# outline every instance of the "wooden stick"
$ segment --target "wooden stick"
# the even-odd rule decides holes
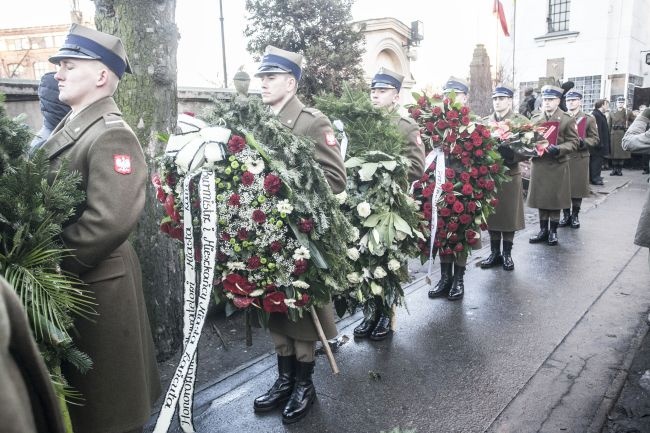
[[[337,364],[325,335],[321,324],[316,312],[315,307],[312,306],[310,310],[313,322],[318,334],[328,359],[330,365],[334,374],[338,374],[339,370]]]

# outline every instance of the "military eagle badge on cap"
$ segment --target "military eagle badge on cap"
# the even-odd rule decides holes
[[[332,146],[333,146],[337,145],[337,141],[335,136],[333,132],[327,132],[325,135],[325,140],[327,145]]]
[[[125,175],[131,173],[131,164],[130,155],[116,154],[114,157],[114,169],[117,173]]]

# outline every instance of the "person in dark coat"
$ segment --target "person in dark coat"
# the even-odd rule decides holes
[[[498,188],[496,196],[498,202],[495,213],[488,217],[487,224],[490,238],[491,252],[489,256],[480,263],[481,268],[486,269],[501,264],[504,270],[509,271],[514,270],[514,262],[511,255],[515,232],[525,228],[523,193],[523,185],[519,162],[529,159],[514,151],[506,145],[502,145],[497,149],[503,158],[507,169],[506,174],[511,177],[510,181],[502,183]],[[514,113],[512,109],[514,90],[506,85],[500,85],[494,88],[492,97],[494,113],[482,120],[487,123],[500,122],[508,119],[518,122],[527,122],[527,118],[519,114]],[[503,241],[503,250],[500,249]]]
[[[568,110],[566,103],[566,96],[569,91],[574,88],[575,84],[571,81],[567,81],[561,85],[562,92],[562,96],[560,102],[559,108],[563,111],[567,112]]]
[[[610,130],[608,121],[605,113],[608,109],[609,103],[606,99],[600,99],[595,102],[592,114],[596,122],[599,140],[599,145],[589,148],[590,157],[589,166],[589,176],[591,185],[604,185],[601,173],[604,156],[609,154],[610,144]]]
[[[528,207],[537,208],[539,213],[540,232],[529,239],[530,243],[546,242],[553,246],[558,244],[557,230],[559,223],[561,210],[571,206],[571,192],[569,166],[569,154],[577,149],[579,140],[575,120],[569,114],[559,109],[560,98],[562,97],[562,89],[548,85],[542,88],[543,103],[542,112],[532,117],[531,122],[541,125],[550,122],[556,123],[558,127],[557,142],[549,145],[543,155],[532,159],[531,176],[528,195]]]
[[[137,224],[145,204],[145,188],[148,172],[142,149],[136,136],[124,120],[112,96],[116,90],[123,73],[131,71],[125,50],[120,38],[73,23],[64,44],[50,61],[61,66],[54,77],[59,81],[60,99],[73,109],[59,124],[42,147],[50,162],[50,183],[64,161],[82,176],[81,187],[85,192],[85,202],[76,209],[76,215],[63,229],[60,240],[71,253],[62,262],[62,269],[78,276],[95,299],[98,316],[94,321],[79,319],[75,324],[77,335],[73,337],[76,346],[91,357],[94,367],[84,374],[67,365],[63,366],[65,376],[73,387],[81,393],[85,400],[83,405],[69,405],[69,411],[74,431],[80,433],[107,433],[138,432],[150,417],[152,408],[161,390],[154,347],[142,287],[140,262],[128,239]]]
[[[59,94],[58,81],[54,78],[55,72],[48,72],[42,76],[39,84],[38,91],[40,110],[43,117],[43,125],[34,138],[30,145],[29,153],[32,154],[37,151],[49,137],[51,133],[63,118],[67,115],[70,110],[70,106],[59,100]]]
[[[17,295],[9,283],[0,275],[0,430],[4,433],[65,433],[60,410],[59,401],[55,394],[49,374],[31,332],[27,316]]]
[[[269,106],[284,127],[292,131],[293,135],[308,137],[314,141],[315,147],[314,159],[322,168],[328,183],[335,194],[345,190],[347,177],[338,142],[328,118],[318,110],[306,107],[296,96],[297,87],[302,73],[301,64],[303,59],[302,55],[267,45],[263,59],[255,76],[261,78],[261,95],[263,103]],[[269,328],[277,355],[279,377],[268,391],[255,399],[253,408],[257,412],[266,412],[282,406],[286,402],[282,414],[282,421],[288,424],[296,422],[306,416],[317,394],[312,379],[315,362],[315,343],[319,338],[310,314],[293,323],[285,314],[271,313],[269,321]],[[334,338],[337,334],[333,311],[332,303],[316,309],[325,335],[329,339]]]
[[[534,89],[529,87],[525,90],[524,94],[524,98],[521,102],[519,106],[519,114],[528,118],[532,117],[532,114],[535,109],[535,100]]]
[[[582,199],[589,196],[591,192],[589,186],[589,149],[594,148],[599,145],[598,128],[594,117],[582,111],[582,93],[574,89],[566,93],[566,98],[568,113],[576,119],[576,124],[582,125],[578,128],[579,140],[578,149],[569,155],[569,164],[571,183],[571,208],[567,208],[563,209],[563,215],[559,223],[559,227],[569,226],[576,229],[580,227],[579,215]]]

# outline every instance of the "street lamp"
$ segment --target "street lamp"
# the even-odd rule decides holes
[[[411,22],[411,26],[409,38],[407,38],[407,47],[415,46],[419,46],[419,44],[423,39],[423,25],[422,21],[416,20]]]

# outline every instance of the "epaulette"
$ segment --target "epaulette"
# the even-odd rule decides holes
[[[306,112],[310,114],[315,117],[322,115],[322,112],[319,110],[315,108],[311,107],[304,107],[302,110],[302,112]]]
[[[573,118],[572,117],[574,116],[572,116],[567,112],[565,112],[561,110],[558,111],[561,111],[565,116]]]
[[[121,115],[114,113],[108,113],[103,116],[105,126],[108,128],[119,127],[125,127],[126,125]]]

